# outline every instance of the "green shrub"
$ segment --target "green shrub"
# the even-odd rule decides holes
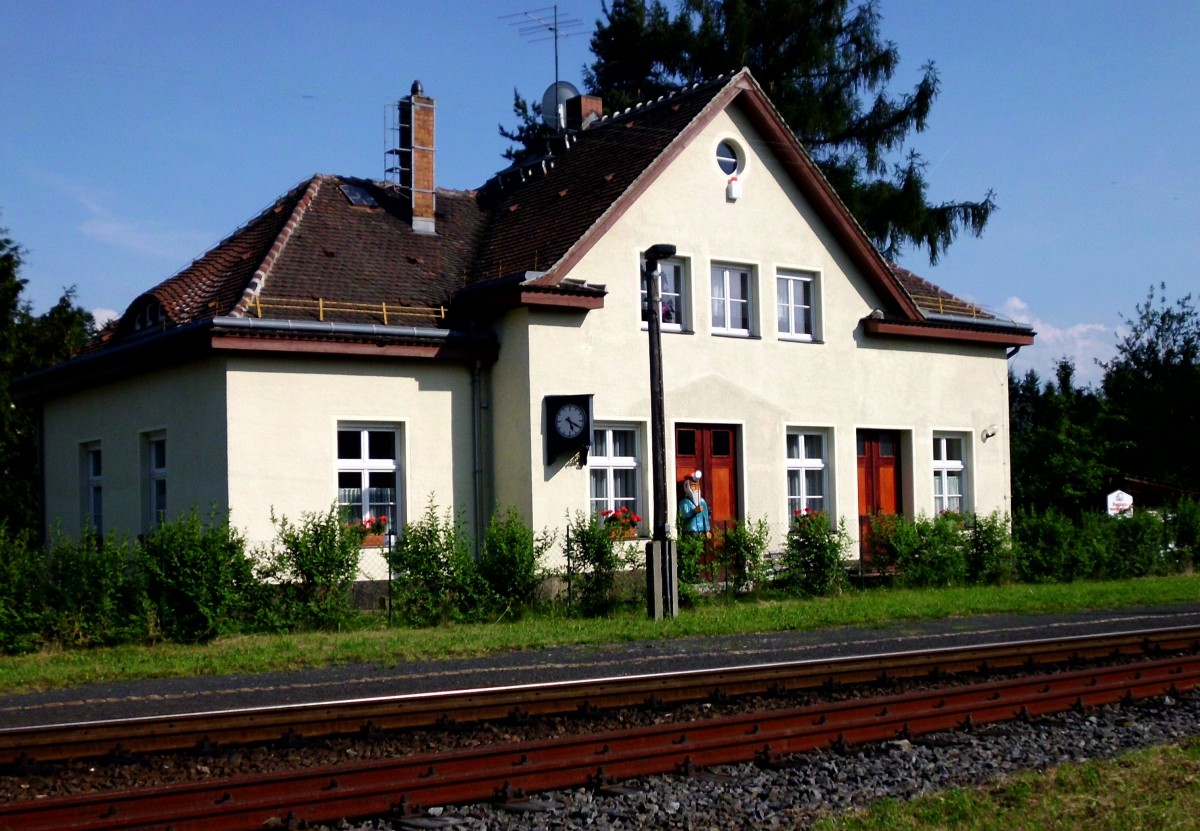
[[[797,512],[787,538],[787,544],[775,582],[786,591],[811,596],[838,594],[848,585],[844,561],[850,550],[851,541],[843,519],[839,521],[835,529],[823,512]]]
[[[162,634],[168,639],[179,642],[206,642],[220,635],[240,631],[256,592],[253,561],[247,557],[244,538],[229,526],[227,517],[218,522],[213,516],[207,525],[202,522],[197,511],[172,521],[161,524],[142,540],[142,548],[150,577],[149,595],[156,608]]]
[[[1087,511],[1080,516],[1077,530],[1058,564],[1055,579],[1061,582],[1069,582],[1079,579],[1104,579],[1112,574],[1116,555],[1116,520],[1105,512]]]
[[[277,537],[266,550],[260,553],[256,577],[273,585],[264,590],[270,595],[257,605],[260,625],[270,629],[294,630],[300,628],[337,629],[355,614],[351,601],[351,588],[357,576],[363,530],[360,526],[348,524],[335,505],[324,513],[303,513],[297,526],[284,517],[271,516]]]
[[[1170,540],[1175,547],[1177,560],[1180,567],[1195,567],[1200,564],[1200,500],[1183,498],[1173,506],[1167,526]]]
[[[954,513],[944,513],[934,518],[920,517],[913,521],[919,542],[918,546],[906,548],[902,556],[895,562],[901,584],[917,587],[941,587],[961,585],[966,582],[967,573],[966,538],[961,515]]]
[[[870,528],[868,534],[868,546],[870,553],[869,566],[881,572],[896,568],[901,560],[911,560],[919,550],[923,543],[916,520],[900,515],[876,514],[870,518]]]
[[[1156,512],[1147,510],[1135,510],[1133,513],[1113,520],[1116,526],[1114,559],[1110,565],[1110,576],[1118,579],[1166,573],[1168,569],[1165,556],[1166,538],[1164,523]]]
[[[693,605],[698,597],[697,586],[702,578],[702,563],[708,540],[705,534],[699,533],[682,534],[676,542],[677,581],[680,604],[685,605]]]
[[[756,521],[741,521],[731,520],[723,526],[721,544],[721,558],[725,567],[727,578],[734,591],[743,591],[760,583],[763,575],[764,559],[770,536],[770,528],[764,518]]]
[[[156,627],[151,617],[147,591],[147,573],[139,547],[125,538],[112,535],[104,539],[87,533],[75,541],[56,534],[45,549],[41,564],[43,593],[42,633],[45,640],[71,646],[105,646],[128,642],[143,642],[156,636]]]
[[[553,539],[551,535],[536,536],[515,508],[510,507],[502,514],[498,512],[492,516],[483,540],[478,566],[479,572],[493,595],[504,607],[504,613],[533,605],[539,588],[544,577],[543,559]]]
[[[1060,578],[1072,570],[1063,566],[1069,556],[1076,530],[1070,519],[1056,509],[1050,508],[1041,514],[1029,509],[1021,509],[1013,516],[1013,535],[1017,577],[1021,582],[1036,583],[1050,582]]]
[[[410,626],[428,626],[455,620],[468,621],[483,619],[496,604],[496,600],[470,551],[468,540],[459,522],[449,513],[439,516],[437,506],[431,501],[421,518],[406,524],[391,555],[393,603],[401,621]]]
[[[1008,519],[997,511],[987,516],[974,516],[970,523],[965,549],[967,582],[974,584],[1002,584],[1013,580],[1015,568]]]
[[[41,554],[33,544],[31,535],[27,530],[11,535],[6,524],[0,524],[0,654],[21,654],[36,651],[41,639],[44,612],[43,599],[45,595]]]
[[[586,616],[599,616],[607,614],[614,608],[616,601],[614,591],[617,571],[622,567],[622,552],[613,529],[598,521],[594,514],[577,512],[568,525],[567,549],[569,577],[577,586],[577,601],[579,610]]]

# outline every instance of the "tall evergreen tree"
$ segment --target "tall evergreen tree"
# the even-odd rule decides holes
[[[1124,473],[1183,488],[1200,490],[1200,314],[1189,293],[1172,304],[1167,301],[1165,284],[1160,284],[1157,295],[1153,284],[1133,319],[1123,318],[1129,330],[1117,343],[1117,356],[1104,364],[1103,390],[1117,421],[1118,433],[1127,443],[1115,458]]]
[[[1099,509],[1109,477],[1115,472],[1110,462],[1113,450],[1106,437],[1112,432],[1105,427],[1109,418],[1103,397],[1089,387],[1076,387],[1074,363],[1064,357],[1056,363],[1054,380],[1043,383],[1033,369],[1018,379],[1010,370],[1010,446],[1014,508],[1034,509],[1038,511],[1054,508],[1070,516],[1077,516],[1087,509]]]
[[[55,305],[42,315],[35,315],[29,302],[22,297],[27,281],[19,276],[24,251],[0,228],[0,524],[6,524],[10,531],[37,528],[40,521],[38,483],[38,441],[35,409],[26,402],[13,402],[10,387],[13,380],[63,360],[82,347],[95,330],[91,313],[75,305],[73,288],[66,290]]]
[[[910,133],[923,131],[939,86],[935,65],[927,62],[913,91],[893,97],[887,90],[901,59],[895,44],[880,37],[880,15],[875,0],[852,6],[850,0],[682,0],[673,16],[661,0],[615,0],[604,6],[590,45],[596,60],[584,73],[589,92],[603,96],[607,108],[616,109],[747,66],[873,241],[887,257],[895,258],[909,244],[925,248],[933,264],[962,230],[979,236],[995,206],[991,190],[979,201],[929,202],[923,159],[912,150],[895,161]],[[536,123],[530,107],[515,108],[523,126],[503,134],[519,142]],[[522,147],[513,147],[509,157],[520,156]],[[536,150],[538,141],[522,146]]]

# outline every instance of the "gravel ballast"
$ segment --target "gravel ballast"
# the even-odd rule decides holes
[[[527,803],[508,806],[486,804],[432,809],[427,816],[411,824],[401,820],[383,820],[339,826],[357,831],[438,827],[501,831],[565,829],[624,831],[638,829],[804,829],[820,814],[856,808],[885,797],[907,798],[956,786],[981,785],[1020,771],[1046,769],[1063,763],[1112,758],[1140,748],[1176,743],[1200,735],[1200,697],[1189,696],[1135,705],[1115,706],[1042,718],[1030,723],[1011,722],[959,733],[944,733],[853,749],[846,752],[818,751],[791,757],[787,766],[776,769],[747,764],[717,768],[697,776],[660,776],[624,783],[615,795],[581,789],[534,796]]]

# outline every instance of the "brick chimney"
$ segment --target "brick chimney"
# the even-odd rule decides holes
[[[398,101],[400,130],[399,147],[400,187],[409,193],[412,210],[412,228],[419,233],[435,233],[436,202],[434,168],[435,124],[435,100],[425,96],[420,81],[414,81],[409,96]]]
[[[603,116],[603,103],[600,97],[588,95],[580,95],[565,101],[565,119],[567,128],[573,130],[582,130],[590,126],[592,122]]]

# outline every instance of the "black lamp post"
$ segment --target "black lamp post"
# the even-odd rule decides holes
[[[652,466],[653,492],[652,540],[647,549],[647,584],[648,615],[654,619],[677,616],[678,598],[676,580],[675,547],[671,537],[667,509],[666,450],[663,378],[661,347],[661,274],[658,267],[659,261],[676,255],[676,246],[671,244],[656,244],[644,252],[648,302],[647,316],[649,340]]]

